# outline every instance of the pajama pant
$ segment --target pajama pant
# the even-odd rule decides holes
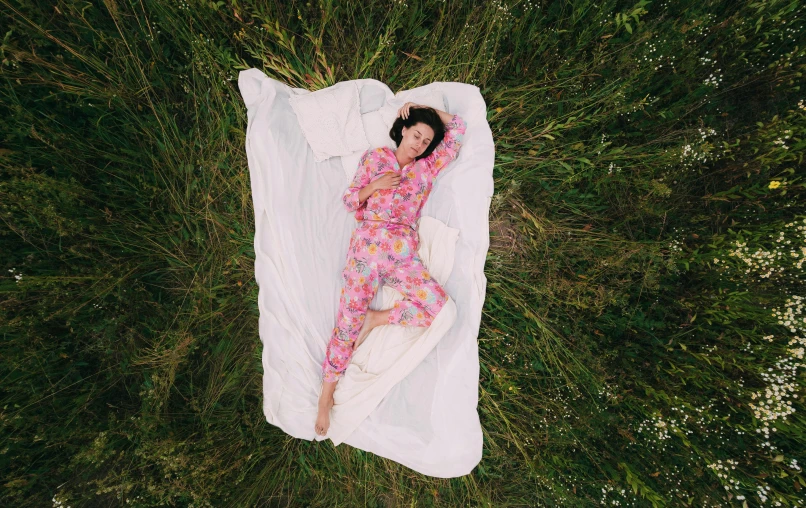
[[[344,285],[341,294],[337,320],[327,347],[325,359],[322,365],[323,378],[325,382],[337,382],[345,371],[353,353],[352,347],[360,332],[370,303],[377,291],[379,284],[388,285],[401,293],[405,299],[395,302],[387,323],[428,328],[447,300],[447,295],[438,282],[431,277],[417,254],[419,239],[417,232],[407,226],[382,222],[362,222],[353,233],[349,247],[346,266],[342,274]]]

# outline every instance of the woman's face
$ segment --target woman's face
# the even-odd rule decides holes
[[[420,156],[428,147],[433,139],[434,133],[432,128],[426,124],[419,122],[410,128],[402,127],[402,139],[400,145],[405,154],[414,158]]]

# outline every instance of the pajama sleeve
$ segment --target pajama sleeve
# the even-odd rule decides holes
[[[342,200],[348,211],[354,212],[361,208],[366,206],[367,200],[362,204],[359,203],[359,193],[361,189],[370,183],[370,172],[371,168],[370,155],[373,150],[367,150],[360,159],[358,165],[353,181],[343,195]]]
[[[444,169],[446,165],[455,159],[458,155],[459,150],[462,144],[467,124],[460,116],[455,114],[449,122],[445,125],[446,129],[445,136],[429,157],[430,161],[428,164],[430,166],[435,177]]]

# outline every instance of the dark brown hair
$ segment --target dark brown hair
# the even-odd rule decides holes
[[[445,127],[439,115],[433,108],[427,107],[410,107],[408,118],[404,119],[400,117],[396,118],[389,132],[390,138],[399,146],[402,140],[402,129],[404,126],[409,129],[418,123],[423,123],[431,127],[434,132],[434,136],[426,150],[419,156],[414,159],[417,160],[423,159],[429,156],[444,138],[445,132]]]

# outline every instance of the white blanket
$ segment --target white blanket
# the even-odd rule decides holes
[[[387,326],[377,327],[357,350],[336,389],[328,436],[318,436],[314,430],[325,349],[335,322],[350,237],[356,226],[355,216],[344,208],[341,197],[349,182],[338,156],[318,163],[304,137],[288,99],[290,95],[308,93],[264,76],[257,68],[239,73],[239,85],[248,113],[246,146],[255,214],[255,274],[259,289],[259,329],[262,346],[264,413],[268,422],[297,438],[319,440],[329,438],[391,459],[426,475],[447,478],[468,474],[482,458],[482,433],[477,410],[479,370],[477,339],[486,287],[484,265],[489,244],[488,214],[493,188],[494,143],[486,118],[486,106],[477,87],[460,83],[436,83],[394,95],[385,84],[375,80],[357,80],[333,86],[371,86],[386,98],[382,105],[398,107],[421,92],[437,87],[443,91],[448,113],[459,113],[468,125],[459,157],[441,173],[423,210],[419,226],[422,259],[451,298],[429,328]],[[384,287],[372,302],[371,309],[387,309],[401,294]]]

